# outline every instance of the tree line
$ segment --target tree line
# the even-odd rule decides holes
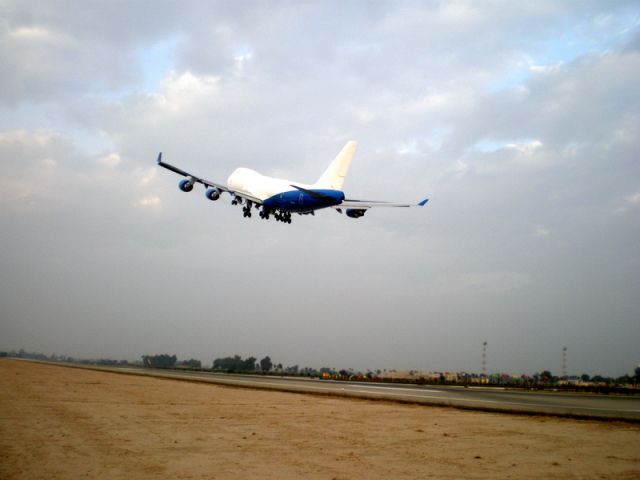
[[[579,376],[560,377],[547,370],[530,375],[515,376],[495,373],[487,375],[474,373],[460,373],[450,380],[441,373],[439,378],[426,378],[418,376],[418,372],[410,372],[412,378],[395,378],[379,370],[362,373],[343,369],[339,370],[327,367],[318,369],[306,367],[301,368],[297,365],[284,367],[281,363],[275,363],[268,355],[259,360],[253,356],[243,358],[237,355],[215,358],[211,370],[233,373],[264,373],[275,372],[286,375],[328,377],[344,380],[383,381],[418,383],[446,383],[457,384],[478,383],[478,379],[484,378],[488,384],[543,388],[575,385],[579,381],[606,388],[619,386],[640,385],[640,366],[636,367],[632,373],[616,377],[583,374]],[[136,365],[148,368],[173,368],[202,369],[202,361],[193,358],[179,361],[175,354],[141,355],[141,361],[133,361],[104,358],[96,359],[80,359],[64,355],[51,355],[21,350],[0,351],[0,357],[24,358],[47,361],[108,366],[123,366]]]
[[[143,366],[147,368],[174,368],[179,367],[193,369],[201,369],[202,365],[200,360],[194,359],[185,360],[178,362],[175,354],[171,355],[167,354],[159,354],[157,355],[143,355],[142,360]]]
[[[258,362],[256,357],[251,356],[244,359],[239,355],[213,359],[212,370],[231,372],[254,372],[258,371],[267,372],[271,371],[274,365],[270,357],[266,356]]]

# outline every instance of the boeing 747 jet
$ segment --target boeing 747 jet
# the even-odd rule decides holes
[[[332,208],[341,213],[344,211],[348,217],[357,218],[363,216],[368,209],[376,207],[400,207],[423,206],[429,201],[426,199],[414,204],[359,200],[346,198],[342,190],[345,179],[358,143],[349,141],[318,180],[313,185],[265,176],[249,168],[237,168],[228,179],[226,185],[206,180],[167,163],[162,160],[162,153],[158,153],[157,164],[184,177],[177,186],[184,192],[191,192],[197,182],[206,188],[205,197],[215,202],[224,193],[231,195],[231,205],[242,205],[244,217],[251,217],[253,208],[259,211],[259,216],[263,219],[275,218],[279,222],[291,223],[293,213],[302,214],[314,214],[317,209]]]

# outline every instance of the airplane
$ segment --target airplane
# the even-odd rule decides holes
[[[423,206],[428,202],[428,198],[414,204],[348,199],[342,190],[343,184],[357,146],[357,141],[349,141],[315,183],[310,185],[266,176],[247,168],[237,168],[229,177],[226,185],[206,180],[167,163],[162,160],[162,151],[158,155],[157,164],[184,177],[178,184],[180,190],[187,192],[192,191],[195,183],[201,183],[206,189],[205,195],[208,200],[217,201],[223,192],[231,195],[231,205],[243,205],[243,213],[245,218],[252,216],[252,208],[259,210],[260,218],[268,220],[272,215],[277,221],[290,224],[293,212],[301,215],[314,214],[317,209],[332,208],[342,214],[344,209],[349,218],[358,218],[364,215],[368,209],[378,207],[400,207]]]

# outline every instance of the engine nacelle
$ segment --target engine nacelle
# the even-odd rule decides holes
[[[366,209],[347,209],[346,211],[346,215],[351,218],[357,218],[361,217],[366,213]]]
[[[220,198],[220,191],[214,187],[211,187],[206,190],[205,197],[214,202]]]
[[[194,183],[189,179],[184,179],[179,182],[179,189],[184,192],[189,192],[193,190]]]

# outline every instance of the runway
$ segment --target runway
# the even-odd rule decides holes
[[[267,389],[291,392],[323,394],[372,399],[379,399],[421,404],[437,405],[491,411],[556,415],[571,417],[640,421],[640,397],[550,392],[533,392],[481,387],[418,386],[405,384],[383,384],[255,375],[237,375],[203,372],[145,369],[119,368],[107,370],[130,373],[242,387]]]

